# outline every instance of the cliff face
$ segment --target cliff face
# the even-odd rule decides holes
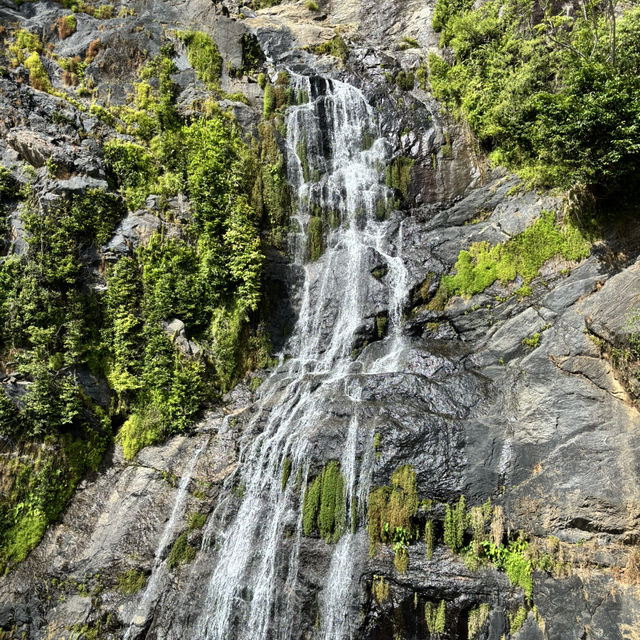
[[[124,105],[139,79],[137,67],[172,40],[177,109],[188,123],[210,91],[174,30],[200,30],[213,38],[222,58],[219,101],[231,110],[244,133],[255,137],[272,110],[264,93],[280,86],[292,91],[274,133],[294,202],[280,242],[264,230],[263,318],[281,362],[251,375],[225,395],[191,430],[125,460],[120,444],[110,446],[98,469],[83,478],[62,514],[26,559],[0,579],[0,638],[423,639],[632,639],[640,636],[639,574],[640,498],[638,484],[637,319],[640,285],[636,231],[611,224],[586,237],[586,207],[557,194],[527,191],[517,177],[487,166],[466,127],[446,116],[416,72],[439,40],[431,28],[432,6],[423,3],[335,0],[319,7],[285,4],[260,9],[190,1],[130,3],[106,21],[78,12],[75,33],[63,39],[46,35],[58,57],[73,58],[99,39],[102,47],[85,70],[96,106]],[[103,160],[105,142],[123,133],[82,95],[76,104],[28,85],[28,73],[19,64],[0,77],[0,159],[25,183],[24,162],[36,169],[32,187],[40,204],[97,189],[115,192],[114,176]],[[164,201],[152,193],[137,210],[123,214],[109,240],[81,256],[86,287],[105,290],[104,264],[122,259],[160,230],[168,238],[182,238],[192,205],[182,192]],[[66,10],[54,2],[0,3],[1,22],[44,35]],[[88,368],[80,382],[97,404],[107,408],[115,390]],[[197,360],[199,345],[188,340],[192,328],[178,320],[168,330],[177,349]],[[10,200],[11,253],[26,252],[18,202]],[[245,73],[248,34],[254,34],[267,60]],[[3,482],[11,483],[11,460],[31,454],[24,444],[6,449]],[[53,90],[64,87],[60,69],[42,56]],[[4,380],[9,396],[26,381]],[[483,286],[484,270],[503,269]]]

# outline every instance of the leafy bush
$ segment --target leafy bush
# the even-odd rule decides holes
[[[303,530],[305,535],[310,536],[317,527],[321,537],[327,542],[337,542],[344,532],[346,511],[345,482],[339,468],[339,464],[335,461],[331,461],[315,479],[308,485],[303,498]]]
[[[219,88],[219,83],[222,71],[222,58],[215,43],[207,34],[197,31],[190,31],[186,32],[179,32],[178,35],[186,46],[189,62],[196,72],[198,76],[208,87],[216,89]]]
[[[640,59],[636,36],[640,23],[640,8],[631,8],[618,18],[615,42],[611,36],[611,17],[606,2],[594,2],[569,17],[545,13],[542,17],[533,15],[533,5],[522,0],[492,0],[473,10],[468,0],[438,0],[434,14],[434,27],[442,32],[443,44],[450,44],[455,52],[455,62],[451,65],[433,55],[430,59],[430,80],[434,95],[465,115],[480,141],[493,155],[494,162],[518,169],[525,178],[544,186],[586,184],[594,191],[612,191],[626,188],[635,181],[638,149],[640,144],[640,111],[634,98],[640,89],[640,78],[636,72]]]

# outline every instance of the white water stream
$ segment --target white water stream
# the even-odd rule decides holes
[[[124,640],[132,640],[137,637],[139,629],[145,622],[151,609],[155,605],[160,594],[167,572],[166,564],[163,560],[164,551],[174,537],[177,525],[183,520],[188,494],[188,488],[199,457],[205,447],[205,443],[201,443],[196,449],[188,463],[181,478],[172,511],[168,520],[164,527],[162,535],[155,552],[151,573],[142,596],[137,606],[132,620],[124,636]]]
[[[345,534],[330,549],[331,561],[324,571],[327,580],[319,596],[319,636],[325,640],[345,640],[352,637],[355,622],[350,614],[355,585],[355,560],[362,546],[364,514],[374,465],[373,430],[361,419],[359,375],[394,371],[402,345],[402,307],[407,294],[407,279],[401,255],[385,241],[392,224],[376,214],[390,209],[393,195],[383,179],[388,158],[388,145],[380,133],[377,114],[359,90],[350,85],[326,78],[295,76],[294,93],[309,96],[309,102],[289,108],[287,120],[288,176],[299,205],[293,217],[298,227],[291,244],[296,263],[305,270],[298,321],[286,349],[289,359],[261,386],[261,396],[240,454],[241,464],[232,482],[244,492],[240,504],[218,542],[202,614],[193,635],[199,640],[292,640],[300,631],[292,629],[299,607],[298,570],[302,533],[301,500],[313,455],[312,436],[329,398],[344,395],[350,419],[338,451],[346,492]],[[369,309],[370,287],[379,285],[370,273],[370,255],[376,251],[387,264],[389,348],[386,356],[369,366],[353,361],[354,338],[362,326]],[[321,216],[325,221],[324,255],[314,262],[308,260],[308,229]],[[291,460],[292,476],[282,489],[282,470],[286,459]],[[352,518],[360,524],[360,531],[352,532]]]

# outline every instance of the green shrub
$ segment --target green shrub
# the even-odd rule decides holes
[[[303,533],[309,537],[317,527],[321,537],[327,542],[337,542],[344,532],[346,512],[346,504],[345,481],[339,469],[339,464],[335,461],[331,461],[326,465],[321,473],[308,485],[303,498]]]
[[[462,548],[468,521],[465,499],[462,494],[457,503],[453,508],[447,504],[445,509],[444,532],[444,541],[446,545],[450,547],[455,554]]]
[[[606,4],[596,2],[569,17],[552,13],[552,4],[543,19],[532,15],[533,7],[516,0],[505,2],[493,0],[472,10],[470,0],[438,0],[434,12],[434,27],[442,32],[442,43],[452,45],[456,55],[454,64],[450,65],[434,56],[429,59],[433,94],[464,115],[483,146],[493,153],[493,161],[518,170],[528,181],[547,186],[570,187],[577,183],[590,185],[592,192],[626,191],[635,183],[636,149],[640,140],[640,111],[632,98],[640,90],[640,79],[636,71],[640,57],[635,38],[640,20],[640,10],[634,6],[617,17],[615,43],[612,38],[610,10]]]
[[[209,88],[218,89],[222,70],[222,58],[215,43],[207,34],[197,31],[189,31],[185,32],[178,32],[178,36],[184,43],[186,47],[189,62],[198,75],[199,79],[205,83]]]
[[[167,567],[172,570],[184,564],[188,564],[195,558],[196,552],[194,548],[189,544],[186,531],[184,532],[174,542],[167,558]]]
[[[441,600],[437,606],[431,602],[425,602],[425,620],[429,634],[431,635],[444,633],[446,622],[446,608],[445,601]]]
[[[131,569],[119,576],[116,588],[119,592],[125,595],[132,595],[144,588],[147,582],[147,576],[142,570]]]

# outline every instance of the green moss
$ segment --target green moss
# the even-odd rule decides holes
[[[100,19],[109,19],[114,17],[115,11],[114,5],[109,4],[105,4],[107,5],[102,5],[95,8],[93,12],[93,17]]]
[[[287,456],[284,461],[282,470],[281,479],[281,490],[284,491],[288,482],[290,476],[292,465],[291,457]]]
[[[468,636],[469,640],[473,640],[481,631],[489,615],[490,609],[490,605],[487,603],[483,603],[473,608],[469,611],[468,620]]]
[[[303,498],[303,531],[305,535],[309,536],[317,529],[326,542],[337,542],[345,530],[346,506],[345,480],[340,471],[339,464],[335,461],[331,461],[311,483],[308,487]]]
[[[411,179],[411,169],[414,164],[414,160],[403,156],[397,156],[386,169],[386,183],[387,187],[395,189],[400,192],[405,199],[408,193],[408,189]]]
[[[315,54],[320,55],[326,54],[334,56],[344,62],[348,56],[348,48],[340,35],[336,35],[329,41],[309,47],[309,51]]]
[[[132,595],[144,588],[147,582],[147,576],[142,570],[130,569],[125,573],[120,575],[117,582],[116,589],[121,593],[125,595]]]
[[[125,459],[130,460],[143,448],[162,441],[165,436],[165,432],[159,412],[153,407],[149,407],[139,413],[134,413],[127,419],[118,432],[117,439],[122,446]],[[128,380],[124,380],[121,373],[120,378],[116,379],[114,375],[110,375],[109,380],[112,387],[117,390],[132,389]]]
[[[263,105],[263,116],[268,119],[273,113],[276,107],[276,94],[274,88],[268,80],[264,88]]]
[[[381,314],[376,317],[376,337],[379,339],[383,338],[386,334],[388,322],[388,318],[386,314]]]
[[[194,548],[189,544],[186,531],[176,539],[172,547],[168,556],[167,563],[168,568],[172,570],[184,564],[190,563],[195,557],[196,552]]]
[[[441,600],[438,605],[429,601],[425,603],[425,620],[429,634],[433,635],[444,633],[446,622],[446,605],[444,600]]]
[[[412,90],[414,88],[415,80],[415,76],[412,71],[404,72],[406,71],[401,71],[397,73],[395,79],[395,83],[401,90],[406,91]]]
[[[49,77],[43,65],[39,55],[35,50],[24,62],[25,67],[29,70],[29,78],[31,86],[35,89],[48,92],[52,92],[53,90]]]
[[[311,261],[315,261],[321,256],[324,251],[324,224],[321,217],[315,216],[310,218],[308,225],[308,235],[309,257]]]
[[[187,520],[188,526],[188,531],[200,529],[204,526],[207,520],[207,515],[194,511],[189,516]]]
[[[296,154],[300,161],[302,169],[304,181],[309,183],[311,176],[308,159],[306,139],[303,136],[296,145]]]
[[[198,31],[180,31],[177,36],[185,43],[189,62],[197,74],[199,79],[205,83],[210,89],[218,89],[222,70],[222,58],[214,41],[205,33]]]
[[[519,274],[527,285],[539,274],[540,267],[548,260],[558,255],[568,260],[579,260],[588,256],[591,244],[588,238],[569,221],[563,226],[556,225],[554,213],[545,211],[539,219],[522,232],[504,243],[491,247],[485,242],[474,243],[468,250],[461,251],[455,266],[456,274],[443,278],[443,283],[448,293],[468,296],[481,292],[497,280],[505,284],[514,280]]]
[[[377,431],[374,435],[373,444],[374,451],[376,456],[376,461],[379,461],[381,454],[381,448],[382,438],[380,433]]]

